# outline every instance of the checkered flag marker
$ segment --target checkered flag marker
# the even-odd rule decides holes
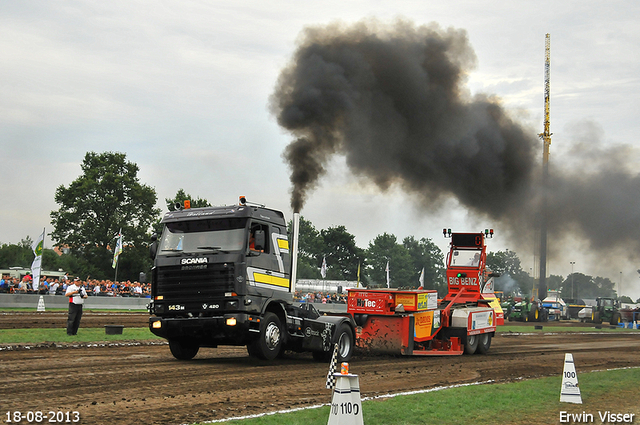
[[[338,344],[336,343],[334,347],[332,358],[330,364],[329,371],[327,375],[326,384],[326,389],[333,389],[336,384],[336,377],[333,375],[337,372],[338,352]]]

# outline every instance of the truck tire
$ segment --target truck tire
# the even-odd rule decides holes
[[[467,335],[465,344],[464,349],[465,354],[474,354],[476,351],[478,347],[479,341],[479,337],[476,335]]]
[[[199,350],[199,346],[197,343],[190,341],[173,339],[169,339],[169,347],[172,354],[176,359],[181,360],[191,360],[197,354]]]
[[[345,323],[339,324],[332,341],[332,346],[333,348],[337,342],[338,346],[338,351],[337,362],[342,362],[349,361],[353,353],[355,343],[355,339],[351,327]],[[317,351],[312,353],[314,360],[321,362],[326,362],[330,361],[333,355],[333,349],[326,352]]]
[[[594,311],[592,314],[592,322],[598,324],[602,323],[600,316],[600,314],[598,311]]]
[[[266,360],[272,360],[277,357],[281,350],[284,336],[282,327],[280,320],[276,314],[269,312],[267,312],[261,321],[260,326],[260,330],[258,338],[249,344],[247,347],[248,352],[251,356]]]
[[[478,335],[478,340],[479,340],[477,348],[476,354],[486,354],[489,350],[491,343],[491,338],[492,338],[490,333],[483,333],[485,334]]]

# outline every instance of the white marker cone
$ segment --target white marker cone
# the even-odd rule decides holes
[[[330,416],[328,421],[328,425],[364,425],[363,419],[361,402],[358,375],[350,374],[345,374],[335,373],[336,382],[331,405]]]
[[[40,296],[37,307],[37,311],[40,312],[44,312],[45,310],[45,306],[44,297],[42,296]]]
[[[564,367],[562,377],[562,384],[560,398],[560,402],[565,402],[578,404],[582,404],[582,400],[580,390],[578,386],[578,381],[572,354],[566,352],[565,356]]]

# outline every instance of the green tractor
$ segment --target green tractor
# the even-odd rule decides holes
[[[504,314],[504,318],[505,320],[509,319],[511,313],[514,305],[516,304],[516,302],[513,298],[513,297],[510,296],[506,299],[502,299],[500,304]]]
[[[538,322],[544,322],[548,321],[548,310],[542,306],[542,304],[538,299],[532,302],[528,299],[524,299],[512,306],[508,319],[509,321]]]
[[[607,297],[598,297],[596,300],[596,306],[593,308],[592,313],[591,322],[599,324],[604,322],[608,322],[612,325],[617,326],[621,321],[621,316],[618,310],[618,303],[616,299]]]

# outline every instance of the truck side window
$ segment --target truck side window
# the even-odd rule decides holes
[[[269,238],[268,225],[254,223],[251,227],[249,238],[249,249],[253,251],[257,251],[267,253],[269,253]],[[255,242],[256,242],[255,237],[257,231],[262,231],[264,238],[264,247],[261,249],[256,249],[261,247],[256,247]]]

